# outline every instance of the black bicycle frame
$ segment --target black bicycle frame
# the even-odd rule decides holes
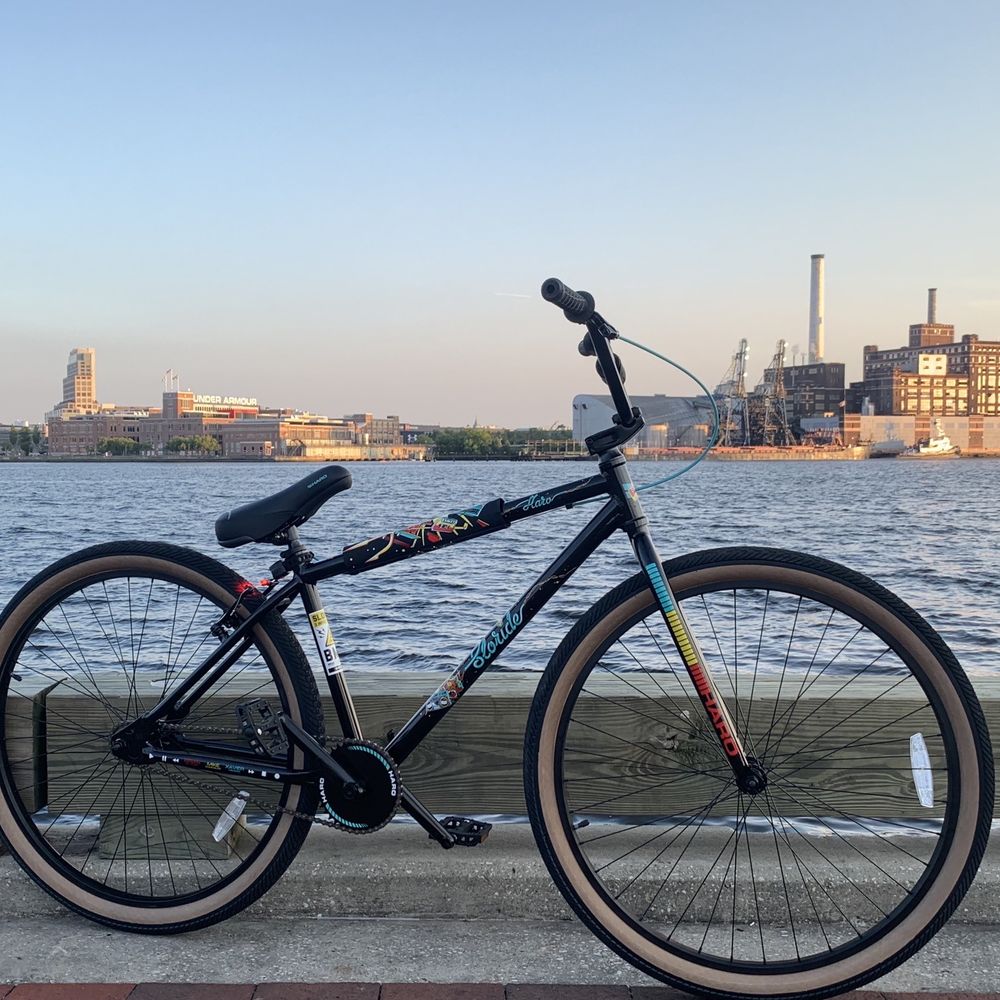
[[[738,781],[753,780],[753,764],[744,751],[731,718],[669,588],[624,457],[616,447],[600,455],[599,474],[507,502],[500,498],[350,545],[339,556],[314,562],[291,528],[290,549],[283,555],[297,567],[290,580],[261,591],[244,581],[232,607],[219,623],[220,644],[180,685],[140,718],[143,724],[181,721],[201,694],[205,693],[249,647],[252,627],[272,610],[283,612],[299,597],[309,617],[343,735],[354,740],[364,736],[331,638],[325,641],[328,625],[316,584],[335,576],[365,572],[408,558],[507,528],[514,522],[604,496],[609,498],[593,518],[480,641],[447,680],[436,689],[413,716],[388,741],[386,748],[397,763],[404,761],[588,557],[618,529],[625,531],[725,754]],[[293,783],[315,779],[319,771],[288,769],[286,762],[217,745],[187,741],[169,748],[146,745],[147,758],[187,767],[209,767],[243,775]],[[351,780],[306,733],[290,732],[293,741],[343,781]],[[426,825],[436,823],[416,800],[404,794],[403,805]]]

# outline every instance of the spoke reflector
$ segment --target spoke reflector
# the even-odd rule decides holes
[[[243,813],[250,795],[245,791],[240,791],[230,802],[226,807],[215,825],[212,835],[215,842],[220,843],[230,831]]]
[[[933,772],[931,768],[928,751],[923,735],[919,732],[912,735],[909,742],[911,766],[915,788],[921,807],[932,808],[934,803]]]

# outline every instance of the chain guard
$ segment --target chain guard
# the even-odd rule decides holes
[[[356,834],[367,834],[383,828],[393,817],[400,801],[402,786],[397,767],[385,750],[376,743],[365,740],[345,740],[331,746],[328,753],[342,766],[351,773],[364,788],[363,793],[348,798],[340,788],[328,795],[326,778],[319,778],[319,791],[323,807],[337,828]]]

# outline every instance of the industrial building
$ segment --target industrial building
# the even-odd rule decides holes
[[[631,396],[632,402],[642,410],[646,425],[634,443],[645,450],[675,447],[697,447],[705,444],[713,422],[711,403],[707,396],[683,397],[658,394],[650,396]],[[610,396],[582,394],[573,398],[573,439],[581,442],[591,435],[612,425],[612,418],[617,412]]]
[[[786,414],[793,434],[798,437],[802,432],[802,419],[817,417],[839,416],[844,406],[845,394],[845,364],[822,362],[785,366],[783,370],[783,379],[786,397]]]
[[[742,339],[713,394],[720,413],[719,443],[724,447],[786,446],[795,442],[852,444],[903,439],[908,446],[931,435],[933,419],[940,418],[949,436],[960,447],[974,451],[1000,448],[992,418],[1000,418],[1000,343],[969,334],[956,341],[955,326],[937,321],[937,288],[929,288],[926,321],[908,325],[908,345],[883,351],[873,344],[863,349],[863,380],[846,385],[845,364],[825,361],[825,254],[812,254],[810,261],[809,341],[807,363],[785,365],[786,341],[781,339],[757,386],[748,389],[748,340]],[[649,425],[639,443],[644,448],[672,447],[697,444],[711,428],[711,414],[707,398],[652,396],[638,400]],[[573,402],[574,438],[579,441],[608,424],[614,412],[609,396],[576,396]]]

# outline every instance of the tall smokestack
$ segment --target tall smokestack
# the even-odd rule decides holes
[[[936,324],[937,304],[937,288],[928,288],[927,324]]]
[[[809,338],[809,363],[822,362],[824,354],[824,286],[825,254],[812,254],[811,260],[810,305]]]

